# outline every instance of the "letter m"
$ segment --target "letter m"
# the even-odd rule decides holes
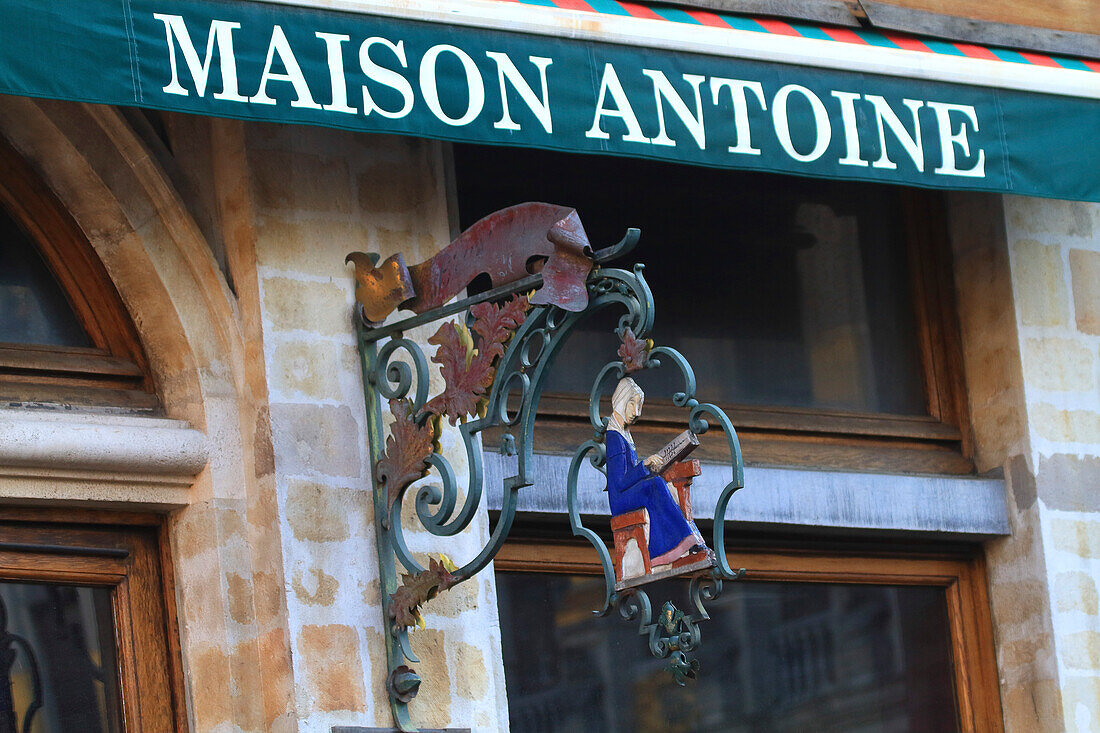
[[[240,28],[240,23],[212,19],[208,34],[205,58],[201,63],[182,16],[154,13],[153,17],[164,23],[171,67],[171,82],[162,88],[165,93],[187,96],[190,92],[180,84],[176,52],[177,44],[194,82],[195,90],[199,98],[205,95],[215,44],[218,50],[223,90],[213,95],[214,99],[247,102],[247,98],[239,94],[233,46],[232,30]]]

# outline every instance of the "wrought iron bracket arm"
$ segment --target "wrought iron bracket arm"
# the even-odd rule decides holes
[[[634,249],[640,233],[631,228],[619,243],[591,254],[594,265],[584,282],[587,306],[575,312],[553,304],[531,304],[527,294],[544,283],[542,272],[387,325],[372,324],[359,311],[354,318],[364,383],[372,477],[376,543],[386,629],[387,687],[395,722],[402,731],[416,731],[407,708],[420,686],[420,678],[407,663],[418,663],[409,643],[409,627],[423,623],[419,608],[435,596],[475,576],[490,563],[502,547],[515,519],[520,489],[533,484],[535,418],[542,391],[559,352],[578,324],[595,312],[612,307],[622,311],[615,331],[623,343],[618,359],[601,368],[590,394],[589,416],[594,434],[577,449],[570,466],[566,491],[571,531],[594,545],[603,569],[607,588],[599,615],[618,607],[620,614],[638,622],[653,655],[669,659],[669,670],[680,684],[694,676],[697,665],[685,656],[700,644],[699,624],[708,618],[703,603],[717,597],[724,581],[741,577],[723,558],[723,517],[732,494],[743,485],[740,447],[732,424],[717,406],[695,400],[695,377],[691,366],[679,352],[644,340],[654,323],[654,302],[641,264],[629,270],[597,266]],[[597,533],[584,526],[578,503],[578,478],[584,463],[605,471],[608,418],[599,414],[600,397],[609,383],[639,370],[660,368],[663,363],[679,371],[684,385],[672,395],[673,404],[686,410],[689,429],[701,435],[717,424],[727,436],[734,476],[719,498],[712,546],[719,551],[715,561],[690,581],[691,613],[684,613],[667,603],[656,620],[643,589],[616,590],[615,570],[607,548]],[[457,567],[444,554],[419,561],[408,548],[403,507],[411,493],[417,529],[439,537],[452,537],[467,529],[477,514],[483,494],[484,475],[480,435],[485,429],[504,427],[503,447],[516,457],[516,474],[505,479],[501,510],[485,544],[472,559]],[[456,427],[468,468],[461,479],[439,447],[445,420]],[[441,322],[427,342],[437,348],[429,360],[422,345],[405,335],[411,328]],[[447,387],[440,394],[430,395],[431,361],[437,365]],[[384,432],[382,410],[387,401],[394,420]]]
[[[543,283],[543,274],[536,273],[522,279],[493,288],[473,296],[462,299],[426,313],[405,318],[389,324],[370,327],[360,307],[356,307],[358,318],[367,328],[360,337],[363,341],[370,342],[393,336],[398,336],[413,328],[464,312],[472,306],[480,303],[493,301],[519,293],[528,292],[538,289]],[[598,266],[617,259],[633,251],[640,239],[640,229],[629,228],[621,240],[615,244],[593,252],[592,261]],[[372,253],[367,256],[377,261],[379,255]]]

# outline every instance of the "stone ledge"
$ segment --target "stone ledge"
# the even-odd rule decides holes
[[[399,728],[392,728],[349,726],[335,726],[331,729],[331,733],[401,733]],[[471,733],[471,728],[465,728],[429,729],[420,728],[418,733]]]
[[[208,462],[208,442],[205,435],[181,421],[155,418],[76,412],[58,412],[0,408],[0,499],[35,503],[78,502],[118,508],[138,504],[152,508],[168,508],[188,504],[188,489]]]
[[[727,526],[787,532],[793,529],[849,533],[908,533],[959,540],[980,539],[1010,534],[1004,479],[930,475],[900,475],[763,467],[745,467],[745,487],[733,496],[726,511]],[[570,456],[536,454],[528,471],[537,484],[518,490],[518,511],[537,514],[560,514],[567,528],[566,485]],[[693,506],[696,520],[711,520],[718,497],[732,475],[728,465],[702,463],[702,475],[693,481]],[[592,516],[609,515],[603,479],[586,461],[579,478],[578,495],[581,514]],[[513,475],[515,461],[488,451],[484,454],[485,490],[489,510],[501,509],[504,477]]]

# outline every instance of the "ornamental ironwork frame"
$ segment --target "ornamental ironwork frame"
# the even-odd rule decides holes
[[[696,675],[699,663],[687,656],[701,644],[700,623],[709,618],[704,603],[719,597],[724,581],[740,579],[745,571],[731,569],[724,555],[725,512],[733,493],[744,486],[741,450],[735,429],[719,406],[697,401],[695,375],[688,361],[677,350],[644,340],[654,324],[654,302],[640,263],[627,270],[603,265],[634,250],[641,232],[630,228],[619,243],[592,253],[574,211],[553,207],[557,214],[571,212],[543,235],[554,245],[560,266],[501,283],[489,290],[386,325],[370,320],[368,313],[382,317],[413,292],[404,262],[396,255],[380,265],[378,256],[353,253],[359,289],[355,322],[365,390],[373,489],[374,522],[386,632],[387,688],[395,723],[403,731],[417,731],[407,710],[422,681],[410,664],[419,663],[409,644],[409,627],[422,621],[418,609],[428,600],[477,574],[490,563],[507,538],[516,515],[519,491],[537,480],[531,472],[536,413],[546,379],[559,352],[576,325],[595,312],[612,307],[623,310],[615,332],[625,343],[618,360],[608,362],[595,377],[590,393],[588,414],[593,434],[577,448],[570,463],[566,492],[572,534],[589,540],[598,555],[605,577],[605,595],[597,616],[617,610],[623,618],[637,623],[652,655],[669,661],[665,668],[681,686]],[[712,546],[716,551],[713,566],[691,574],[687,612],[666,601],[656,614],[642,584],[618,588],[608,547],[596,532],[584,525],[578,505],[578,477],[585,461],[603,472],[608,418],[600,414],[600,398],[608,385],[634,371],[661,368],[676,369],[683,383],[671,397],[674,405],[685,410],[688,429],[702,436],[716,425],[726,436],[733,477],[720,494],[713,517]],[[484,479],[480,433],[489,428],[502,428],[501,451],[517,458],[516,474],[505,479],[500,513],[486,544],[473,559],[457,567],[443,555],[422,566],[407,548],[401,508],[414,483],[416,521],[433,536],[454,536],[469,526],[482,500]],[[468,485],[460,505],[460,484],[450,461],[440,453],[438,441],[443,418],[458,426],[468,463]],[[429,397],[429,364],[421,345],[405,336],[410,329],[443,320],[428,343],[438,347],[431,359],[439,365],[447,386],[441,394]],[[471,249],[471,232],[480,237],[505,215],[529,237],[533,223],[515,213],[527,204],[488,216],[452,244]],[[564,270],[585,289],[566,298],[528,296]],[[394,419],[388,431],[383,430],[382,403],[387,400]],[[543,289],[562,291],[563,279]],[[431,473],[436,481],[416,483]],[[466,317],[457,321],[444,320],[461,313]]]

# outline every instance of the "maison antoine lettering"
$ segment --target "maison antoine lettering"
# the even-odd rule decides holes
[[[539,54],[505,48],[475,48],[384,35],[352,34],[310,29],[308,37],[298,29],[293,44],[281,24],[252,28],[226,18],[198,24],[178,14],[153,13],[163,26],[168,73],[161,90],[166,95],[207,97],[227,105],[283,105],[327,116],[344,116],[409,123],[410,130],[442,125],[441,130],[484,127],[490,141],[596,149],[631,154],[646,148],[678,148],[681,152],[696,151],[717,165],[733,165],[733,158],[782,157],[792,166],[828,165],[835,170],[902,171],[919,175],[985,178],[987,152],[975,140],[982,127],[976,106],[956,102],[873,93],[870,89],[813,88],[793,81],[742,79],[661,67],[658,59],[635,66],[607,60],[580,69],[574,60],[558,60],[549,38]],[[238,49],[248,43],[255,60],[243,64]]]

